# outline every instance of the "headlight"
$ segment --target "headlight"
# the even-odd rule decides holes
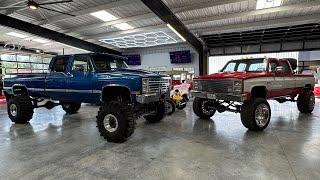
[[[142,93],[148,93],[149,81],[149,79],[147,78],[143,78],[142,81]]]
[[[193,84],[193,89],[196,90],[200,91],[202,88],[201,87],[201,83],[198,81],[194,81]]]

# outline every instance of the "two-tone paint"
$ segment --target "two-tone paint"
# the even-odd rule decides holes
[[[270,99],[282,97],[294,97],[298,94],[303,92],[306,87],[310,88],[313,90],[315,85],[315,81],[314,76],[310,75],[295,74],[292,69],[290,63],[285,59],[279,59],[269,58],[267,62],[267,66],[265,71],[259,72],[221,72],[205,76],[198,77],[193,80],[196,81],[240,81],[242,85],[241,88],[241,92],[227,92],[227,88],[225,91],[226,96],[225,97],[234,95],[236,98],[239,97],[239,101],[243,101],[250,100],[252,91],[256,87],[264,87],[267,93],[265,98]],[[282,62],[286,62],[290,67],[290,72],[285,73],[273,72],[268,72],[270,62]],[[201,97],[205,97],[207,93],[216,93],[214,92],[197,92],[195,89],[196,94],[201,94]],[[221,95],[221,92],[218,93]]]

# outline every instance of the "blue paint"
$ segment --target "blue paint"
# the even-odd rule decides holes
[[[4,87],[9,88],[15,85],[22,85],[28,88],[28,92],[31,97],[38,98],[49,98],[55,100],[88,103],[99,103],[100,101],[101,93],[106,86],[114,85],[126,87],[132,92],[142,92],[142,78],[161,78],[161,76],[144,70],[120,69],[116,69],[105,72],[98,72],[92,60],[90,60],[94,67],[92,71],[86,72],[73,71],[72,68],[74,57],[75,55],[69,55],[67,56],[57,56],[52,59],[50,63],[48,73],[18,74],[10,74],[5,76],[4,83]],[[64,72],[55,72],[51,71],[55,61],[58,57],[63,57],[67,58],[67,65]],[[107,58],[112,58],[121,61],[125,61],[124,57],[112,55],[104,54]],[[81,55],[90,57],[97,54],[81,54]],[[12,93],[12,90],[6,90],[7,93]],[[131,95],[134,102],[135,100],[135,95]]]

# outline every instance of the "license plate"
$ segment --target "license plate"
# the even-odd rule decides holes
[[[210,99],[216,99],[216,95],[214,94],[207,94],[207,98]]]

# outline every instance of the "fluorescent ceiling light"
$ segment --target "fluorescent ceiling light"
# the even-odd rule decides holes
[[[276,7],[280,6],[282,4],[282,0],[257,0],[256,9],[262,9]]]
[[[33,39],[31,40],[37,42],[42,43],[48,43],[48,41],[43,39]]]
[[[106,22],[108,21],[117,20],[118,18],[116,17],[104,10],[100,11],[98,11],[90,14],[93,16]]]
[[[25,38],[29,37],[29,36],[15,32],[8,32],[10,33],[5,33],[8,35],[20,38]]]
[[[134,29],[134,27],[133,27],[127,23],[122,23],[120,24],[116,24],[113,26],[121,30],[125,30]]]
[[[166,25],[178,36],[184,41],[186,41],[186,39],[178,32],[169,24]]]

